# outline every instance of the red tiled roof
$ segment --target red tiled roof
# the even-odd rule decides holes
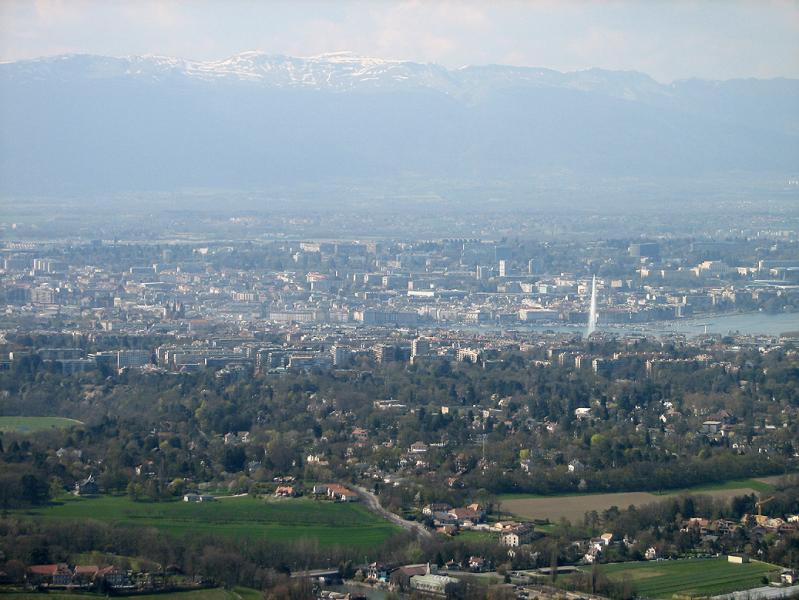
[[[99,567],[95,565],[77,565],[75,568],[75,574],[95,574],[99,572]]]
[[[337,484],[327,484],[328,493],[332,494],[344,496],[357,496],[356,493],[341,485]]]
[[[449,514],[453,515],[458,519],[467,519],[471,520],[480,518],[482,516],[480,512],[469,508],[454,508],[449,511]]]
[[[54,575],[60,571],[68,570],[67,564],[63,563],[58,563],[56,564],[34,565],[29,567],[28,570],[31,573],[41,575]]]

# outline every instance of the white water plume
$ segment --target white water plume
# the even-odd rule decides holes
[[[592,281],[590,304],[587,333],[586,335],[589,336],[596,331],[597,317],[597,304],[596,277],[594,274]]]

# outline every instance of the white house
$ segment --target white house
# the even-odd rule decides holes
[[[533,528],[525,524],[523,524],[503,532],[501,539],[502,545],[509,547],[517,547],[521,545],[528,544],[532,540]]]

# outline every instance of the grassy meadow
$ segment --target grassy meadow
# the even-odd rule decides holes
[[[698,596],[712,596],[762,586],[762,576],[779,569],[773,565],[757,561],[744,564],[728,563],[726,556],[721,558],[621,563],[602,565],[599,570],[613,580],[622,581],[628,578],[637,595],[645,598],[670,599],[674,593]]]
[[[287,499],[261,499],[244,496],[223,498],[210,503],[188,503],[180,501],[156,502],[136,502],[125,496],[102,496],[94,498],[65,497],[46,507],[16,511],[18,515],[36,519],[73,520],[92,519],[127,526],[152,527],[171,535],[195,535],[209,534],[236,537],[256,537],[282,542],[304,539],[316,540],[321,545],[344,545],[367,548],[379,545],[401,529],[375,516],[358,503],[342,504],[301,498]]]
[[[54,429],[66,429],[78,425],[82,425],[82,422],[72,419],[57,417],[33,417],[11,416],[0,416],[0,432],[12,432],[25,434]]]

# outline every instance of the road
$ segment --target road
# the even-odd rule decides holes
[[[799,586],[791,586],[782,588],[776,587],[761,587],[717,596],[713,596],[713,600],[773,600],[799,597]]]
[[[433,533],[426,528],[421,523],[406,520],[391,512],[382,507],[377,496],[366,489],[359,486],[353,486],[360,499],[369,510],[410,532],[416,533],[420,538],[427,539],[433,539]]]
[[[315,569],[304,571],[291,572],[291,578],[303,578],[316,579],[320,577],[339,577],[340,574],[338,568],[322,568],[318,569]]]

